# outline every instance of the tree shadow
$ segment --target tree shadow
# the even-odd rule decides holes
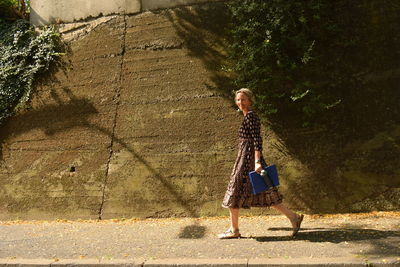
[[[117,137],[109,130],[89,122],[91,117],[99,113],[95,106],[87,98],[78,98],[74,96],[71,90],[63,87],[63,91],[68,94],[70,101],[64,102],[60,99],[56,91],[52,90],[51,95],[53,99],[58,103],[54,104],[49,104],[34,110],[22,113],[15,116],[3,126],[0,135],[2,142],[6,140],[8,136],[17,136],[23,133],[31,131],[35,129],[40,129],[48,136],[54,135],[77,127],[92,129],[92,130],[103,134],[122,146],[124,148],[151,172],[152,176],[156,179],[160,181],[162,185],[181,207],[183,207],[189,216],[194,217],[199,217],[197,212],[187,201],[179,191],[175,188],[173,184],[160,174],[155,167],[154,167],[134,150],[130,145],[123,140]]]
[[[230,35],[227,34],[227,29],[230,19],[229,12],[225,3],[213,2],[215,3],[201,4],[176,8],[168,10],[154,11],[166,17],[172,23],[176,33],[183,42],[183,46],[188,49],[189,55],[197,58],[201,60],[206,68],[211,79],[211,83],[205,83],[204,86],[210,90],[215,92],[220,96],[230,99],[233,99],[233,78],[235,74],[228,70],[231,63],[226,50],[230,41]],[[232,100],[232,107],[234,105]]]
[[[178,237],[182,239],[199,239],[204,237],[206,233],[207,228],[204,226],[200,225],[196,222],[195,224],[189,225],[182,228],[180,233],[179,233]]]
[[[58,96],[56,92],[53,89],[50,94],[56,102],[56,104],[48,104],[38,109],[32,110],[29,108],[25,111],[11,117],[1,126],[2,130],[0,134],[0,162],[3,161],[3,143],[7,140],[8,136],[17,136],[35,129],[41,129],[45,134],[50,136],[55,134],[57,132],[75,127],[85,126],[89,117],[99,112],[88,99],[72,97],[68,102],[63,102]],[[70,89],[62,89],[70,95],[72,95]],[[40,119],[47,118],[44,120],[40,120]],[[40,122],[37,122],[39,118]]]
[[[159,181],[162,188],[156,190],[165,190],[179,206],[183,208],[186,215],[195,218],[199,217],[197,210],[185,197],[184,193],[180,192],[176,186],[162,175],[162,174],[143,157],[138,153],[126,142],[114,134],[113,131],[90,122],[94,116],[99,116],[99,112],[96,107],[88,98],[82,97],[76,97],[68,87],[62,87],[58,86],[57,92],[53,86],[60,83],[55,74],[62,70],[67,78],[66,72],[71,66],[71,62],[67,63],[54,66],[49,74],[40,78],[34,86],[43,85],[50,88],[50,98],[55,101],[55,104],[50,104],[42,103],[41,107],[33,109],[27,108],[6,122],[1,127],[0,138],[1,142],[0,153],[0,162],[4,160],[3,149],[5,141],[11,136],[17,136],[33,130],[41,130],[46,136],[50,136],[70,130],[77,127],[90,129],[95,132],[98,132],[110,138],[114,144],[119,144],[131,154],[135,159],[149,170],[151,177]],[[206,227],[200,226],[196,220],[193,224],[184,228],[179,236],[181,238],[202,238],[206,231]],[[69,46],[65,48],[69,55],[73,53]],[[59,93],[68,96],[69,100],[62,99]],[[101,218],[102,214],[102,207],[100,207],[99,217]],[[41,92],[33,92],[37,95]],[[202,201],[196,202],[201,205]]]
[[[173,196],[178,204],[185,209],[185,210],[190,216],[195,218],[199,216],[196,210],[191,206],[180,192],[175,188],[173,184],[160,174],[155,167],[154,167],[147,161],[130,147],[130,145],[121,139],[112,134],[109,130],[90,123],[86,123],[85,127],[94,129],[112,138],[115,142],[119,144],[128,151],[142,164],[149,170],[154,178],[161,182],[163,187],[167,190],[169,194]]]

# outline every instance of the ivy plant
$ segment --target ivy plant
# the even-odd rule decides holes
[[[0,124],[2,124],[6,118],[11,116],[17,106],[26,102],[30,98],[35,77],[48,70],[52,64],[58,60],[63,53],[60,53],[62,46],[60,35],[53,27],[47,27],[38,32],[25,20],[18,20],[11,22],[0,19]]]

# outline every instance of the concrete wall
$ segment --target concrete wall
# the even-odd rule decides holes
[[[108,0],[31,0],[31,22],[37,26],[61,22],[65,23],[82,20],[91,17],[97,17],[101,15],[120,14],[131,14],[138,13],[142,11],[174,7],[182,5],[198,4],[208,2],[217,1],[219,0],[116,0],[112,1]]]
[[[229,65],[227,50],[229,39],[224,28],[228,22],[227,10],[223,3],[213,3],[128,15],[102,17],[89,33],[69,42],[71,50],[66,59],[70,64],[65,70],[59,69],[51,78],[37,86],[29,108],[20,112],[0,128],[0,220],[12,219],[145,217],[226,215],[227,211],[220,207],[237,151],[237,129],[242,117],[235,110],[230,93],[232,77],[220,67]],[[312,212],[351,212],[400,209],[400,125],[376,127],[377,117],[369,116],[371,128],[377,128],[379,132],[356,139],[340,136],[330,129],[288,128],[284,120],[275,129],[272,124],[263,128],[265,154],[268,160],[278,165],[286,205],[294,209]],[[376,86],[397,86],[400,81],[383,78]],[[250,214],[267,213],[267,209],[252,209]],[[397,92],[392,98],[397,107]],[[78,24],[77,29],[81,29],[83,23],[70,23]],[[72,34],[72,27],[64,34]],[[292,114],[282,114],[289,119]]]
[[[0,220],[17,219],[89,218],[187,216],[226,214],[221,204],[236,154],[237,130],[241,117],[232,106],[231,94],[227,98],[218,90],[229,87],[221,81],[227,80],[218,68],[226,56],[225,49],[227,45],[220,31],[226,17],[222,4],[212,4],[203,6],[186,7],[132,15],[117,16],[98,26],[85,36],[70,43],[71,50],[66,59],[70,64],[66,70],[60,69],[48,80],[36,88],[30,107],[12,118],[0,129]]]

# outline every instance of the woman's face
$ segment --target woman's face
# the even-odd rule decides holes
[[[238,93],[236,96],[235,101],[236,99],[236,103],[240,110],[244,111],[248,111],[250,109],[251,105],[251,103],[247,95],[243,93]]]

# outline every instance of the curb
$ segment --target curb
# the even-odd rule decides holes
[[[149,260],[139,259],[121,260],[117,259],[113,260],[87,259],[63,259],[59,260],[49,259],[0,259],[0,267],[85,267],[119,267],[123,266],[138,267],[146,266],[153,267],[170,267],[174,266],[185,267],[203,266],[216,267],[226,267],[230,266],[241,267],[259,267],[263,266],[274,267],[282,267],[286,266],[293,267],[316,266],[326,266],[333,267],[340,266],[363,267],[367,266],[374,267],[391,267],[400,266],[400,260],[393,258],[379,258],[368,260],[364,259],[346,258],[308,258],[286,259],[263,259],[259,258],[255,259],[200,259],[179,258],[175,259],[159,259]]]

